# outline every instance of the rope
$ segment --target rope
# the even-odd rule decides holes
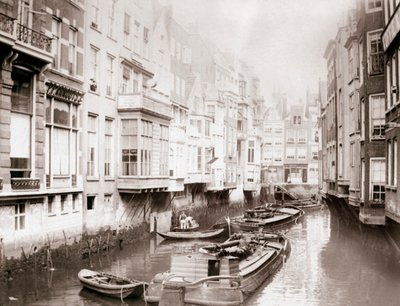
[[[121,300],[121,303],[124,304],[123,297],[123,293],[122,295],[123,291],[123,287],[121,285],[121,298],[120,296]]]

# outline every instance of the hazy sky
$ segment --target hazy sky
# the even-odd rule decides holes
[[[292,101],[296,101],[300,98],[304,99],[307,87],[316,92],[319,78],[326,79],[326,70],[323,55],[328,40],[335,37],[338,25],[348,7],[352,5],[353,0],[164,0],[163,2],[172,4],[176,15],[191,22],[197,22],[200,31],[216,43],[221,50],[225,48],[234,52],[252,66],[255,72],[261,79],[264,97],[268,99],[274,87],[287,92],[288,96]]]

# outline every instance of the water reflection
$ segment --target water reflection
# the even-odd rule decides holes
[[[400,273],[399,264],[379,229],[369,228],[348,222],[335,212],[331,212],[326,208],[321,210],[307,213],[305,217],[292,227],[287,234],[291,241],[291,252],[285,264],[269,282],[264,284],[246,301],[245,305],[341,305],[397,305],[400,298]],[[81,268],[90,268],[94,270],[102,270],[136,279],[150,281],[155,274],[169,269],[170,255],[174,248],[196,248],[208,241],[184,242],[163,242],[160,237],[126,246],[121,250],[112,250],[106,255],[99,256],[95,254],[85,260],[72,261],[62,268],[57,266],[55,271],[44,271],[25,275],[5,284],[0,284],[0,305],[82,305],[89,306],[112,305],[146,305],[142,299],[131,299],[121,300],[104,297],[90,291],[83,289],[77,278],[77,274]],[[228,210],[227,206],[213,210],[206,215],[201,212],[193,216],[206,228],[227,214],[238,215],[244,207]],[[14,297],[18,299],[11,301],[8,297]]]

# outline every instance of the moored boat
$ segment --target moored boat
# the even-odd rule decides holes
[[[111,297],[121,298],[134,297],[140,297],[143,293],[148,284],[148,283],[142,281],[134,280],[104,272],[99,272],[86,269],[83,269],[78,273],[78,277],[82,285],[86,288]]]
[[[161,232],[157,232],[159,235],[166,239],[207,239],[214,238],[219,236],[224,232],[224,228],[220,228],[222,229],[212,229],[200,231],[181,231],[175,230],[177,231]]]
[[[272,230],[282,228],[289,226],[297,221],[301,217],[304,215],[304,211],[300,208],[294,206],[288,205],[267,205],[263,206],[260,206],[253,209],[249,209],[245,211],[244,215],[238,217],[234,217],[229,220],[229,225],[232,233],[235,233],[245,231],[258,231],[260,228],[268,230]]]
[[[309,198],[307,199],[299,199],[287,202],[286,203],[286,204],[300,208],[304,210],[310,210],[319,209],[323,207],[323,206],[322,202],[318,201],[317,199]]]
[[[145,301],[159,303],[163,305],[181,305],[181,301],[188,304],[221,306],[232,305],[240,305],[249,294],[253,292],[268,278],[275,273],[282,264],[289,251],[289,241],[284,235],[276,233],[242,233],[233,235],[225,242],[221,244],[213,244],[201,247],[198,252],[186,252],[172,254],[170,271],[157,274],[150,283],[144,294]]]

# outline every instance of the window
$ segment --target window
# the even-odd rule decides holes
[[[100,23],[99,22],[99,5],[98,1],[100,0],[94,0],[92,1],[91,12],[92,16],[91,23],[91,27],[97,29],[98,29]]]
[[[378,74],[383,73],[384,69],[383,68],[383,63],[384,59],[383,54],[383,47],[381,39],[381,31],[377,31],[379,32],[370,32],[367,37],[368,39],[368,64],[369,74]]]
[[[160,135],[160,175],[163,176],[167,176],[168,174],[168,141],[169,137],[168,132],[168,126],[160,125],[161,132]]]
[[[130,83],[131,70],[130,68],[126,66],[122,66],[121,72],[122,70],[122,76],[121,87],[120,89],[121,93],[130,93],[131,91],[131,81]]]
[[[111,8],[107,11],[109,12],[108,19],[108,30],[107,34],[110,38],[114,38],[115,36],[115,1],[111,1]]]
[[[363,84],[364,76],[364,65],[365,65],[363,61],[363,41],[359,41],[358,52],[358,60],[359,74],[360,80],[359,78],[360,85]]]
[[[393,186],[397,186],[397,139],[395,138],[392,140],[388,140],[387,147],[387,151],[388,155],[387,158],[388,166],[387,164],[388,174],[388,185]]]
[[[15,230],[17,231],[25,229],[25,225],[26,207],[26,203],[17,203],[15,206]]]
[[[95,196],[88,195],[87,198],[87,210],[93,210],[95,205]]]
[[[254,151],[255,147],[254,149],[255,144],[254,140],[249,140],[248,143],[248,163],[254,163],[254,153],[255,153]]]
[[[99,76],[99,49],[98,49],[93,46],[91,46],[90,51],[90,77],[91,83],[90,90],[94,92],[98,92]]]
[[[352,143],[350,143],[350,166],[353,167],[355,166],[354,161],[355,163],[355,157],[354,142]]]
[[[246,82],[242,80],[240,80],[239,83],[239,94],[241,97],[245,97],[246,95]]]
[[[307,139],[306,131],[307,133],[307,131],[303,129],[299,129],[297,132],[298,134],[298,143],[304,143],[302,144],[306,143]]]
[[[175,56],[175,40],[172,36],[170,39],[171,55],[174,56]]]
[[[370,130],[371,139],[380,139],[384,138],[385,130],[385,107],[384,94],[380,94],[382,95],[371,95],[370,98],[370,107],[371,111],[370,120],[371,132]]]
[[[206,137],[210,137],[210,121],[206,120],[205,123],[205,135]]]
[[[11,166],[10,173],[11,177],[30,177],[31,159],[31,135],[32,101],[32,78],[30,74],[24,71],[18,69],[14,69],[11,76],[14,83],[12,88],[11,97],[11,104],[10,133],[10,158]]]
[[[107,178],[108,177],[112,176],[113,172],[112,166],[113,156],[113,120],[111,119],[106,118],[105,121],[105,141],[104,146],[105,144],[105,150],[104,155],[105,153],[104,160],[104,174]]]
[[[151,172],[152,158],[152,153],[153,131],[153,123],[149,121],[143,120],[141,122],[142,131],[141,136],[142,143],[142,147],[140,151],[141,155],[140,154],[141,162],[141,175],[144,176],[150,176],[152,171]]]
[[[77,40],[77,29],[70,27],[69,30],[69,39],[68,58],[68,73],[71,75],[75,75],[77,71],[77,56],[76,52]]]
[[[45,158],[45,171],[48,182],[48,187],[50,187],[51,176],[69,176],[72,180],[72,185],[76,185],[77,163],[78,119],[78,105],[60,101],[54,98],[48,97],[45,104],[46,110],[46,117]]]
[[[293,116],[292,121],[293,125],[301,125],[301,116]]]
[[[143,29],[143,57],[146,59],[148,59],[149,55],[149,29],[145,27]]]
[[[366,9],[367,13],[375,12],[378,11],[382,10],[382,0],[365,0],[367,1],[367,5]]]
[[[137,119],[124,119],[120,121],[122,126],[121,133],[121,145],[122,153],[121,151],[122,163],[122,175],[130,176],[134,176],[138,175],[138,124]]]
[[[294,143],[295,141],[295,137],[296,131],[291,129],[289,130],[287,130],[286,141],[288,143]]]
[[[29,0],[23,0],[19,2],[18,13],[18,22],[24,26],[31,28],[31,25],[32,23],[30,11],[32,10]]]
[[[393,55],[391,59],[392,65],[392,74],[390,91],[391,93],[393,104],[395,104],[396,103],[398,99],[397,98],[398,95],[397,82],[396,59],[396,55]]]
[[[386,91],[387,105],[387,109],[390,109],[394,102],[391,97],[392,97],[391,92],[391,63],[389,60],[386,65]]]
[[[106,95],[110,96],[114,96],[114,82],[115,84],[114,75],[114,65],[115,59],[113,56],[109,55],[107,55],[107,67],[106,90]]]
[[[300,160],[306,160],[306,149],[304,148],[298,148],[297,151],[297,159]]]
[[[135,93],[139,92],[139,74],[135,71],[133,71],[133,92]],[[142,83],[145,84],[145,82]]]
[[[140,24],[139,22],[135,20],[134,25],[133,39],[134,39],[133,43],[134,45],[134,49],[135,53],[140,54]]]
[[[364,140],[365,138],[365,102],[363,98],[361,101],[361,133],[360,137],[361,135],[361,140]]]
[[[88,114],[88,139],[87,172],[87,176],[97,176],[97,142],[98,144],[97,137],[97,115]]]
[[[79,195],[77,194],[72,194],[72,211],[76,211],[78,210],[77,206],[79,198]]]
[[[197,149],[197,170],[200,171],[202,170],[202,149],[203,148],[199,147]]]
[[[123,40],[124,46],[128,47],[129,48],[131,47],[130,36],[130,15],[126,13],[124,15],[124,27]]]
[[[61,201],[60,206],[61,204],[60,208],[61,206],[61,213],[65,213],[66,212],[68,195],[63,194],[62,196],[61,194]]]
[[[47,206],[48,210],[48,215],[53,215],[55,213],[54,210],[54,196],[48,196]]]
[[[371,158],[370,171],[371,182],[370,189],[370,200],[374,201],[375,202],[384,202],[385,198],[385,159],[383,158]]]
[[[296,152],[295,154],[296,149],[294,148],[286,148],[286,159],[289,160],[294,160],[295,158],[295,156]]]
[[[60,65],[60,51],[61,45],[60,47],[61,27],[61,20],[52,18],[52,34],[53,34],[52,38],[52,42],[53,62],[53,68],[58,69],[59,69]]]

